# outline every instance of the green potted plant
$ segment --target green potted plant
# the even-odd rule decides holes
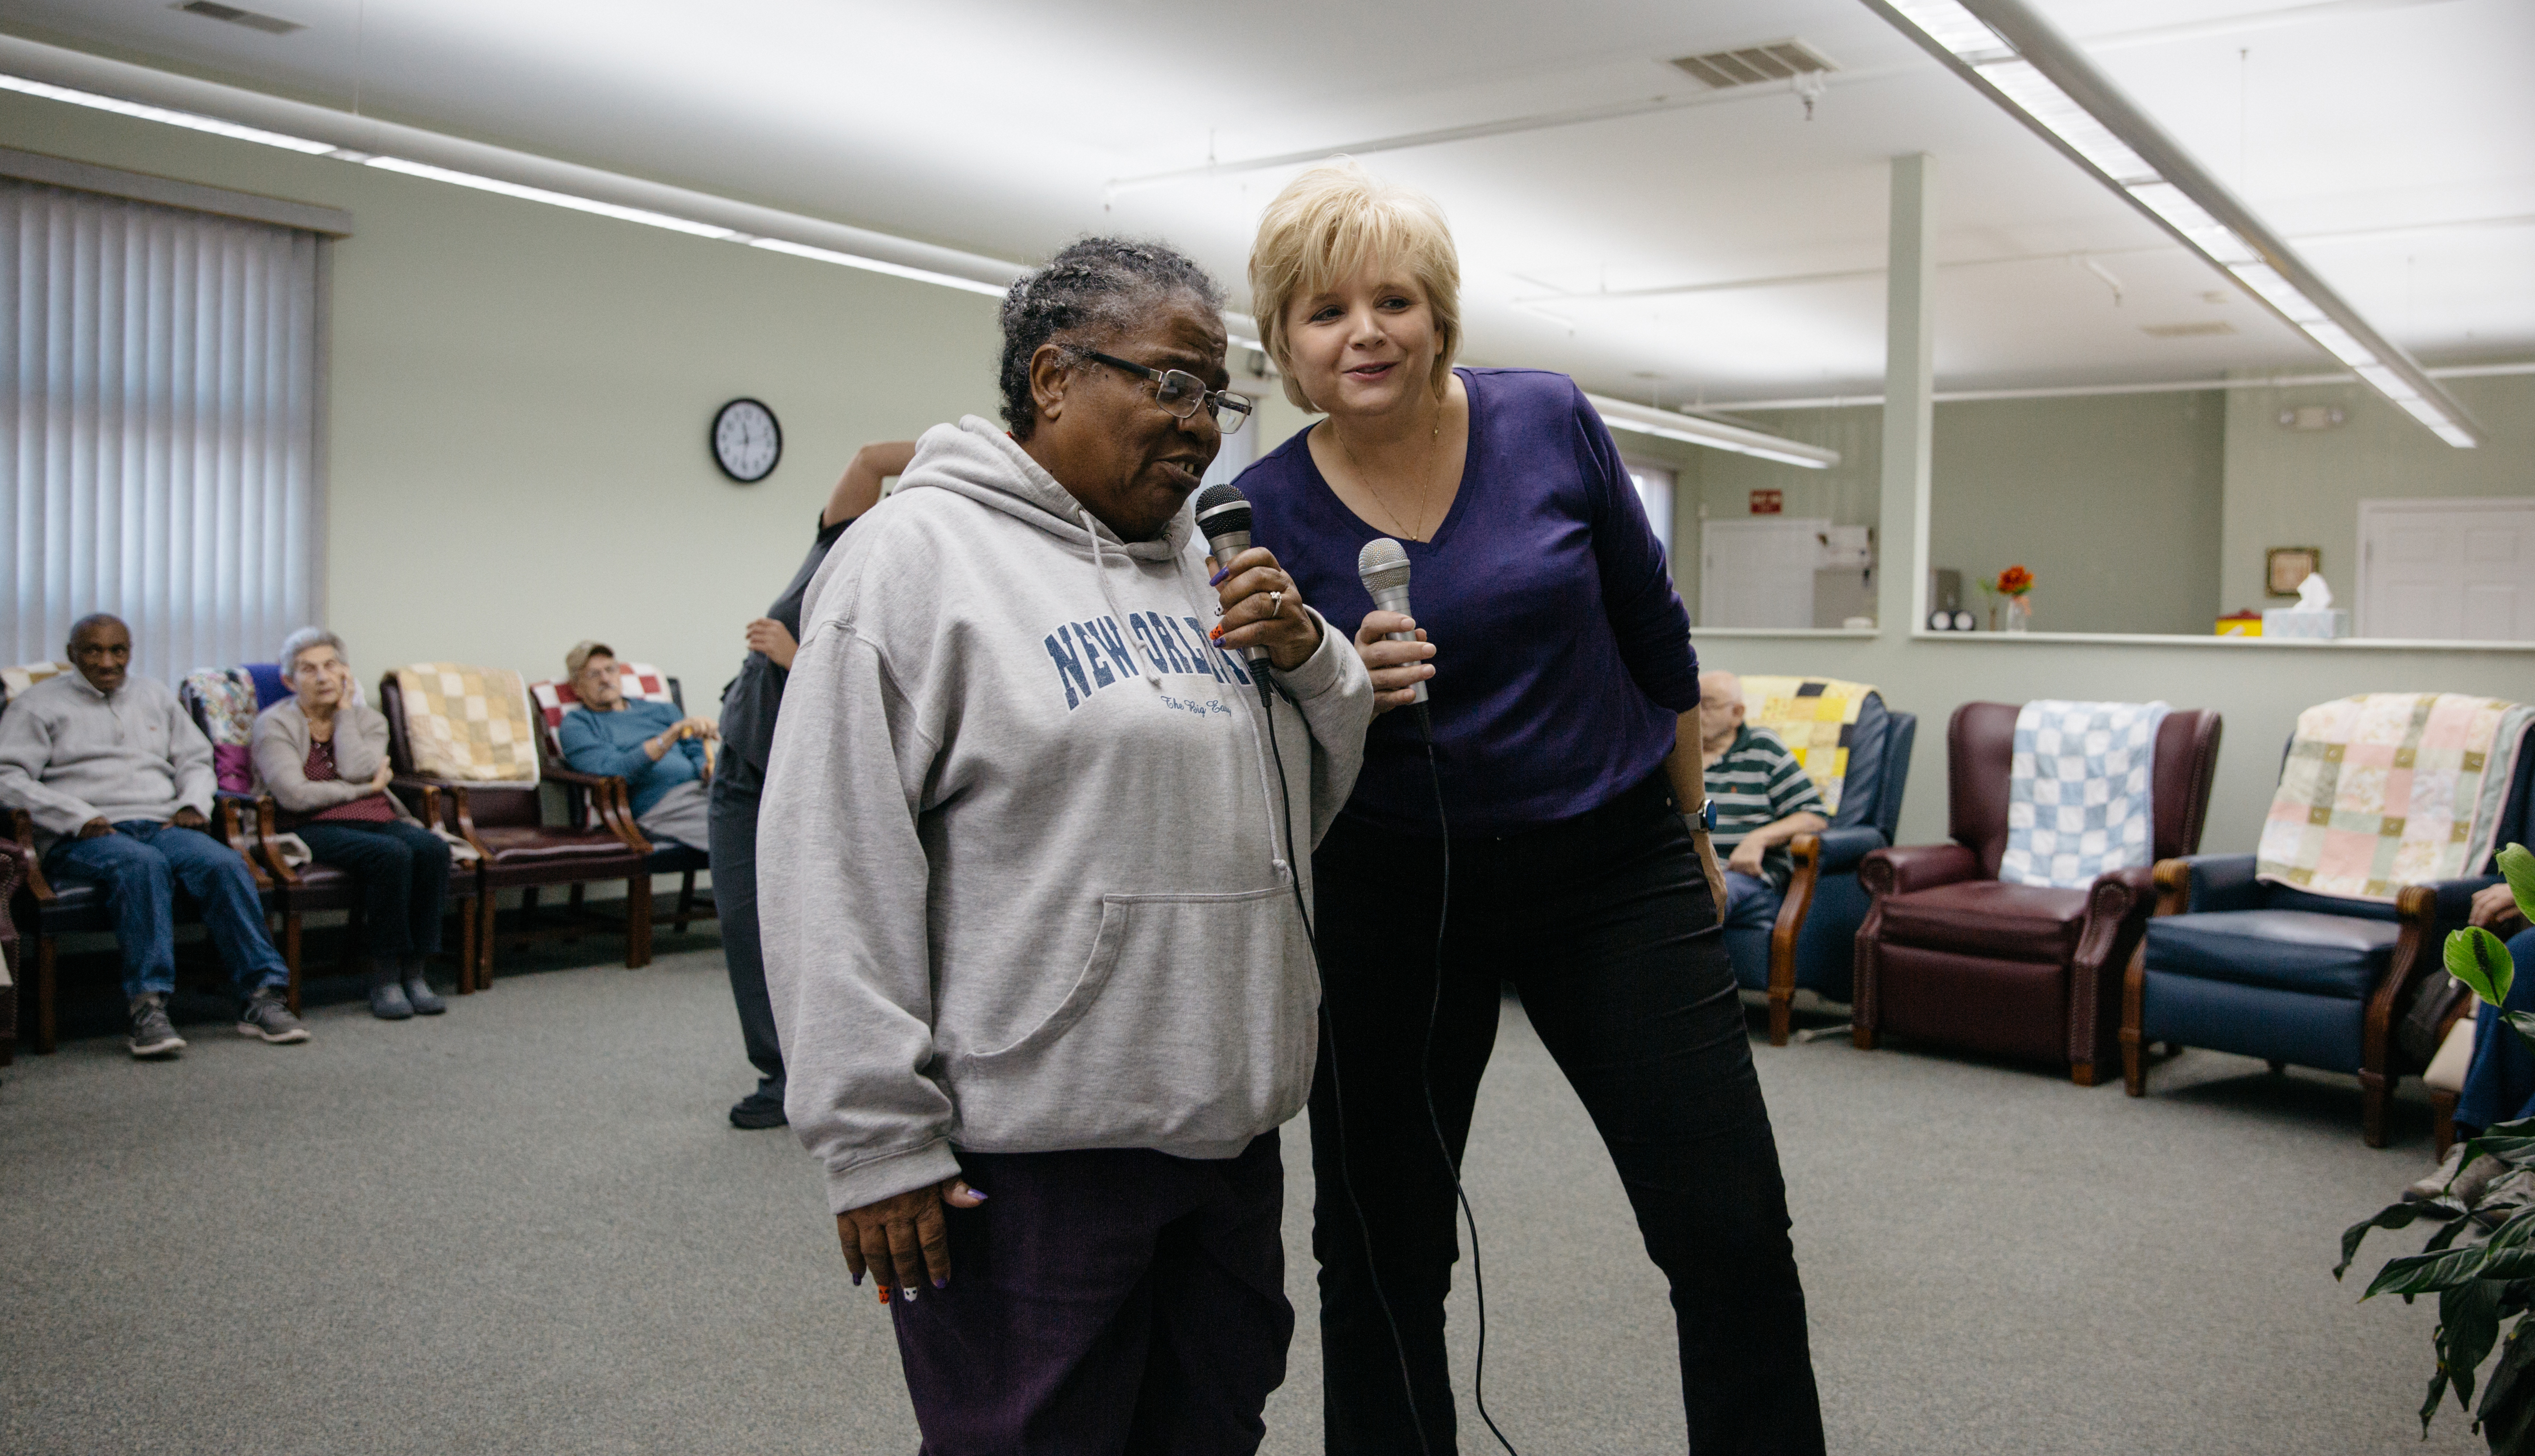
[[[2335,1279],[2343,1277],[2369,1231],[2436,1223],[2422,1252],[2391,1259],[2380,1269],[2362,1298],[2393,1293],[2406,1301],[2436,1295],[2440,1319],[2434,1335],[2435,1367],[2420,1414],[2424,1432],[2450,1389],[2494,1453],[2535,1453],[2535,1334],[2525,1316],[2535,1305],[2535,1199],[2497,1180],[2472,1209],[2448,1196],[2430,1202],[2399,1202],[2345,1230]],[[2446,968],[2482,1001],[2500,1008],[2510,1032],[2535,1046],[2535,1013],[2504,1009],[2515,969],[2504,943],[2488,930],[2472,926],[2452,933],[2442,948]],[[2468,1141],[2464,1164],[2493,1157],[2513,1170],[2535,1168],[2535,1118],[2496,1124]],[[2523,845],[2511,844],[2497,859],[2521,913],[2535,921],[2535,858]],[[2477,1372],[2498,1346],[2498,1363],[2485,1378]],[[2513,1320],[2503,1341],[2502,1324]]]

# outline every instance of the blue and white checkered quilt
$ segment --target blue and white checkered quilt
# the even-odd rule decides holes
[[[2024,703],[2015,722],[2009,801],[2009,838],[1999,870],[2002,881],[2083,889],[2105,871],[2148,866],[2152,855],[2152,773],[2156,737],[2170,704],[2043,700]]]

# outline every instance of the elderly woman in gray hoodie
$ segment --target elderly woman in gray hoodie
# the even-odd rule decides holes
[[[363,897],[362,927],[369,963],[369,1002],[374,1015],[386,1020],[440,1014],[446,1004],[427,983],[425,959],[440,949],[452,852],[390,792],[389,726],[383,714],[353,699],[353,681],[340,639],[331,633],[311,626],[292,634],[282,645],[278,664],[294,694],[259,714],[251,732],[252,756],[258,778],[282,812],[282,825],[306,842],[315,858],[346,871],[358,880]]]
[[[973,417],[926,433],[898,487],[837,547],[815,581],[774,740],[759,832],[760,914],[793,1128],[823,1165],[848,1268],[882,1283],[927,1452],[1255,1450],[1293,1326],[1282,1281],[1280,1126],[1304,1105],[1314,1069],[1319,988],[1303,919],[1311,847],[1351,789],[1372,705],[1369,677],[1343,632],[1329,630],[1264,549],[1247,550],[1210,576],[1186,502],[1247,403],[1227,394],[1219,294],[1200,269],[1166,247],[1094,238],[1076,242],[1007,296],[1002,388],[1010,432]]]

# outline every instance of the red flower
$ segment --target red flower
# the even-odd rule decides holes
[[[1995,589],[2001,593],[2013,596],[2024,594],[2030,590],[2034,582],[2033,574],[2021,565],[2013,565],[2003,572],[1996,580]]]

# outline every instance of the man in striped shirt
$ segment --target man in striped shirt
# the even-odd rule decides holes
[[[1724,923],[1732,928],[1771,928],[1793,868],[1786,843],[1800,833],[1820,832],[1827,824],[1820,792],[1784,744],[1769,730],[1749,725],[1739,678],[1725,671],[1701,674],[1700,718],[1705,786],[1717,816],[1711,843],[1727,857],[1725,869],[1729,900]]]

